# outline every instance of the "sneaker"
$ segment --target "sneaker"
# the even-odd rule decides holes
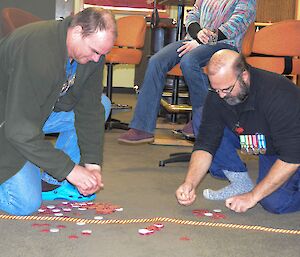
[[[89,195],[90,196],[85,196],[81,194],[80,193],[75,186],[66,181],[64,181],[61,185],[54,189],[50,191],[43,191],[42,194],[42,199],[43,201],[56,200],[62,200],[62,199],[71,201],[82,202],[92,201],[95,200],[96,196],[95,194]]]
[[[120,135],[119,139],[118,137],[118,142],[122,143],[131,144],[137,144],[148,143],[152,143],[154,140],[154,135],[140,130],[134,129],[129,129],[128,131]]]

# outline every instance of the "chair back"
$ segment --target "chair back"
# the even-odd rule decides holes
[[[137,48],[141,48],[144,46],[146,27],[146,22],[143,16],[126,16],[122,17],[117,20],[118,36],[116,42],[115,41],[115,46],[126,47]]]
[[[3,8],[1,12],[2,28],[2,32],[3,36],[4,36],[10,33],[17,28],[32,22],[40,21],[42,19],[36,16],[35,16],[28,12],[21,9],[15,8]]]
[[[299,46],[300,38],[300,21],[296,20],[285,20],[265,27],[256,32],[253,44],[252,51],[253,56],[247,57],[247,62],[253,66],[281,74],[300,74],[300,44]]]

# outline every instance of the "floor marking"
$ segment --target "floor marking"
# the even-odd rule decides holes
[[[149,218],[127,219],[123,219],[101,220],[87,219],[67,217],[60,217],[38,216],[20,216],[8,215],[2,214],[4,215],[0,215],[0,219],[13,220],[28,220],[33,221],[31,220],[48,221],[63,221],[76,223],[77,222],[84,222],[88,224],[101,224],[99,225],[108,224],[124,224],[141,223],[166,222],[184,225],[201,226],[216,227],[234,229],[249,230],[265,232],[275,233],[296,235],[300,235],[300,230],[296,230],[286,229],[267,227],[255,225],[232,224],[209,222],[199,221],[195,221],[183,220],[174,218],[162,217]]]

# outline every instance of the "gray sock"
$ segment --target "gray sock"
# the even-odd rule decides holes
[[[213,200],[225,200],[233,196],[249,192],[253,189],[254,186],[252,181],[248,175],[248,172],[234,172],[226,170],[223,171],[225,175],[231,183],[231,184],[219,190],[215,191],[210,189],[206,189],[203,191],[203,195],[206,199]]]

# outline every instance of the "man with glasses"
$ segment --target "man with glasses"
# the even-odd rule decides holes
[[[202,119],[187,175],[183,184],[177,189],[176,194],[179,203],[185,205],[193,204],[196,197],[196,188],[209,170],[212,175],[221,178],[225,178],[230,181],[230,185],[218,191],[207,189],[203,191],[204,198],[214,200],[226,200],[226,207],[237,212],[244,212],[260,203],[267,211],[279,214],[300,211],[300,89],[289,80],[283,76],[248,66],[243,56],[231,50],[220,50],[213,55],[208,65],[208,75],[210,82],[210,89],[203,110]],[[238,155],[236,149],[240,149],[243,154],[258,155],[259,161],[259,168],[257,184],[253,187],[245,166]]]

